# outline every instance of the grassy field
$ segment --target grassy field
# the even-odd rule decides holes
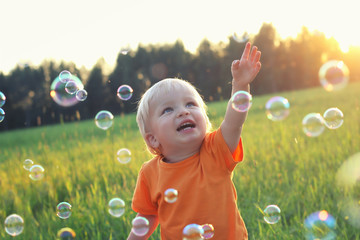
[[[16,213],[23,217],[25,223],[23,233],[14,239],[56,239],[57,231],[64,227],[70,227],[77,233],[76,239],[126,239],[131,227],[131,222],[135,215],[130,206],[138,171],[142,163],[152,157],[146,150],[133,115],[115,116],[113,127],[106,131],[97,128],[93,121],[84,121],[67,124],[12,131],[0,133],[0,239],[13,239],[4,231],[4,220],[9,214]],[[324,210],[336,218],[337,225],[335,229],[338,239],[351,240],[360,239],[360,230],[349,224],[348,217],[343,215],[339,204],[345,196],[336,183],[336,174],[342,163],[352,155],[360,151],[360,83],[350,85],[344,90],[329,93],[321,88],[292,92],[277,93],[290,101],[290,115],[284,121],[274,122],[267,119],[265,113],[265,102],[274,95],[255,96],[242,134],[246,159],[235,168],[234,181],[238,195],[238,205],[249,232],[249,239],[305,239],[304,219],[313,212]],[[333,130],[325,129],[323,134],[315,138],[308,138],[302,130],[302,118],[310,112],[324,113],[329,107],[338,107],[344,114],[344,123],[339,129]],[[31,159],[45,168],[45,177],[39,181],[33,181],[28,177],[29,173],[21,166],[25,159]],[[277,204],[281,209],[281,219],[278,223],[270,225],[265,222],[261,211],[269,204]],[[219,127],[224,115],[226,102],[209,103],[209,115],[214,127]],[[126,204],[125,214],[118,219],[108,214],[107,203],[114,197],[122,198]],[[64,200],[72,205],[72,216],[66,220],[56,216],[56,205]],[[116,151],[121,148],[128,148],[132,153],[132,161],[127,164],[120,164],[116,158]],[[150,239],[160,239],[158,229]]]

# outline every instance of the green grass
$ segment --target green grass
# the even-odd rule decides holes
[[[336,184],[336,172],[347,158],[360,151],[360,83],[355,83],[341,91],[329,93],[320,88],[260,96],[255,96],[242,134],[245,153],[245,160],[235,168],[234,181],[238,195],[238,205],[249,232],[249,239],[305,239],[303,220],[314,211],[326,210],[335,217],[337,222],[336,233],[339,239],[360,239],[360,230],[349,224],[339,207],[343,194]],[[93,121],[86,121],[0,133],[0,239],[13,239],[4,231],[4,219],[13,212],[19,214],[25,221],[23,233],[14,239],[56,239],[57,231],[64,227],[73,228],[77,235],[76,239],[126,239],[131,227],[131,221],[135,215],[130,206],[138,171],[142,163],[150,158],[137,127],[134,114],[123,116],[116,116],[113,127],[106,132],[97,128]],[[304,116],[311,112],[324,113],[329,107],[338,107],[344,114],[344,124],[339,129],[333,130],[326,129],[320,137],[310,138],[303,133],[301,123]],[[274,122],[267,119],[265,113],[265,104],[269,97],[279,95],[288,99],[290,103],[290,115],[284,121]],[[23,161],[28,158],[45,167],[45,177],[40,181],[33,181],[28,177],[28,173],[22,166]],[[277,224],[271,225],[264,223],[262,211],[269,204],[277,204],[281,209],[281,219]],[[122,198],[126,204],[126,212],[121,218],[114,218],[107,211],[107,204],[112,197]],[[209,115],[214,127],[218,127],[223,118],[227,102],[209,103]],[[56,205],[63,200],[71,203],[73,211],[70,219],[62,220],[56,216]],[[115,159],[117,150],[124,147],[132,151],[132,161],[124,166]],[[150,239],[160,239],[158,229]]]

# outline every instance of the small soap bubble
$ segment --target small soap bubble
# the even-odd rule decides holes
[[[21,216],[20,216],[16,214],[11,214],[6,218],[4,223],[5,227],[5,231],[10,235],[14,237],[19,235],[23,232],[24,226],[24,221]]]
[[[235,32],[234,32],[232,36],[232,37],[236,42],[241,43],[246,43],[249,39],[250,38],[249,34],[245,32],[245,34],[244,32],[242,36],[241,36]]]
[[[23,168],[28,171],[30,171],[30,168],[33,166],[34,162],[30,159],[26,159],[23,164]]]
[[[66,202],[60,202],[57,206],[56,208],[57,212],[57,216],[62,219],[66,219],[70,217],[72,212],[72,207],[70,203]]]
[[[281,218],[280,215],[281,210],[280,209],[277,205],[269,205],[265,208],[264,213],[264,219],[266,223],[271,224],[276,224],[280,219]]]
[[[77,91],[76,92],[76,99],[80,101],[85,101],[88,95],[87,91],[85,89],[81,89]]]
[[[65,85],[65,90],[68,94],[72,94],[71,95],[76,93],[79,89],[75,81],[68,81]]]
[[[0,122],[2,122],[4,120],[5,116],[5,112],[1,107],[0,110]]]
[[[204,238],[202,237],[204,234],[204,230],[201,225],[195,224],[188,224],[183,230],[183,240],[201,240]]]
[[[311,214],[306,218],[304,222],[304,226],[306,231],[305,234],[305,238],[309,240],[322,239],[328,239],[326,240],[336,239],[335,226],[336,228],[336,221],[334,217],[329,214],[326,210],[322,210],[322,211],[315,212]]]
[[[339,188],[340,195],[338,201],[338,207],[341,211],[342,214],[349,223],[356,228],[360,228],[360,174],[360,152],[350,156],[350,157],[344,161],[338,170],[336,176],[336,181]]]
[[[234,93],[231,99],[232,104],[232,108],[236,111],[241,112],[247,112],[250,108],[252,104],[252,98],[251,94],[245,91],[239,91],[235,93]]]
[[[118,198],[113,198],[109,201],[108,206],[108,211],[112,216],[116,217],[120,217],[124,214],[125,210],[125,203],[122,199]]]
[[[117,95],[120,99],[125,101],[129,100],[132,96],[133,92],[133,89],[128,85],[121,85],[117,90]]]
[[[135,235],[140,236],[144,236],[148,233],[149,229],[149,221],[145,218],[140,216],[136,216],[132,221],[132,228],[131,230]]]
[[[176,189],[170,188],[168,189],[164,192],[164,198],[167,203],[173,203],[177,201],[178,195],[178,191]]]
[[[202,238],[205,239],[211,239],[214,235],[214,228],[212,224],[205,224],[200,226],[202,227],[202,228],[204,232],[202,235]]]
[[[60,72],[59,76],[58,76],[60,81],[64,83],[65,83],[71,80],[72,76],[72,74],[67,70],[62,70],[64,71]]]
[[[343,61],[333,60],[331,60],[322,65],[319,71],[319,76],[320,82],[323,87],[326,91],[334,91],[342,89],[347,85],[349,77],[349,70],[347,66],[345,65]]]
[[[304,117],[302,121],[303,129],[304,133],[309,137],[316,137],[321,135],[325,129],[323,117],[318,113],[309,113]]]
[[[122,49],[121,47],[120,53],[123,55],[127,55],[130,51],[131,50],[130,47],[123,47]]]
[[[106,130],[111,127],[113,123],[113,119],[114,117],[111,112],[104,110],[102,110],[97,113],[95,117],[95,123],[97,127],[101,129]]]
[[[67,227],[60,229],[57,233],[57,238],[60,240],[71,240],[75,239],[76,235],[75,231],[72,229],[68,227]]]
[[[284,119],[288,116],[290,111],[289,112],[290,105],[287,99],[283,97],[279,96],[275,96],[275,97],[270,98],[265,105],[267,118],[273,121],[280,121]]]
[[[44,176],[44,171],[45,171],[43,167],[40,165],[34,165],[30,168],[29,172],[30,171],[29,177],[33,180],[36,181],[41,180]]]
[[[325,126],[330,129],[336,129],[340,127],[343,124],[344,120],[343,121],[344,116],[341,110],[337,108],[329,108],[324,112],[323,117],[325,121]]]
[[[131,154],[130,150],[129,150],[125,148],[121,148],[123,149],[119,149],[117,153],[117,159],[120,163],[125,164],[129,162],[130,162],[131,158]]]
[[[6,97],[3,92],[0,91],[0,108],[4,105],[6,101]]]

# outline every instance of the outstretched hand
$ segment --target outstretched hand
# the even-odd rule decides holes
[[[232,63],[231,69],[233,80],[233,88],[238,89],[244,88],[245,87],[252,82],[258,73],[261,67],[260,59],[261,53],[256,46],[255,47],[254,45],[251,50],[251,44],[249,41],[246,45],[240,60],[234,60]]]

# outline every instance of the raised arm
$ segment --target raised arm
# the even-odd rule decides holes
[[[254,79],[258,73],[261,67],[260,59],[261,53],[254,45],[251,50],[251,44],[248,42],[246,45],[241,57],[240,60],[235,60],[232,62],[231,69],[233,79],[232,80],[232,91],[231,96],[235,93],[240,90],[250,92],[250,84]],[[234,152],[239,142],[243,124],[246,120],[247,112],[238,112],[232,109],[231,102],[231,97],[228,103],[227,108],[224,119],[220,127],[224,138],[231,152]]]
[[[145,217],[149,222],[149,229],[148,233],[144,236],[138,236],[136,235],[131,231],[127,239],[128,240],[144,240],[148,239],[155,230],[157,228],[158,224],[158,220],[157,216],[153,215],[147,215],[139,214],[138,212],[137,216]]]

